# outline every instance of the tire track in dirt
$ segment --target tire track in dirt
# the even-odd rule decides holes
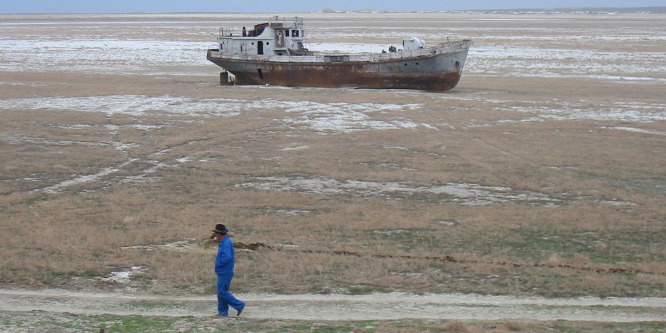
[[[439,294],[417,295],[398,293],[358,295],[316,295],[312,294],[290,295],[260,294],[237,294],[248,304],[242,318],[257,319],[321,320],[341,321],[417,319],[470,320],[530,320],[549,321],[556,320],[610,322],[666,322],[666,298],[600,298],[592,297],[551,299],[532,297],[491,296],[453,294]],[[194,297],[70,291],[53,289],[35,290],[13,289],[0,289],[0,312],[11,312],[14,317],[33,311],[82,315],[128,315],[182,317],[212,317],[216,311],[215,295]]]

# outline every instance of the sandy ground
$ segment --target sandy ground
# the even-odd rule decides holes
[[[249,304],[241,316],[253,319],[319,320],[342,321],[412,319],[488,320],[531,320],[550,321],[555,320],[617,322],[663,321],[666,316],[666,298],[592,298],[551,299],[531,297],[489,296],[452,294],[430,295],[413,295],[398,293],[353,296],[345,295],[316,295],[310,294],[294,295],[242,294],[236,296]],[[38,290],[0,289],[0,311],[7,311],[18,317],[23,312],[36,311],[88,315],[139,315],[146,316],[203,317],[215,315],[215,297],[182,297],[69,291],[52,289]]]

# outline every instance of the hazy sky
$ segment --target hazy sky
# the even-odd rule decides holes
[[[88,0],[1,0],[0,5],[0,13],[117,13],[140,12],[156,13],[169,12],[266,12],[270,13],[319,11],[326,8],[345,10],[373,9],[379,11],[431,11],[454,10],[532,8],[585,7],[633,7],[666,6],[666,0],[470,0],[466,1],[456,0],[372,0],[365,1],[353,0],[257,0],[251,1],[241,0]]]

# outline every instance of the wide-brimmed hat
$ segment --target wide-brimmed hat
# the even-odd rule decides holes
[[[220,234],[225,234],[229,231],[228,230],[225,226],[226,225],[221,224],[217,224],[213,232]]]

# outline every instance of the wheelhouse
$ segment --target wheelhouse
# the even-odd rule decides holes
[[[240,32],[236,30],[221,28],[218,38],[219,50],[220,54],[237,55],[256,55],[277,56],[310,55],[311,53],[304,46],[303,40],[305,36],[303,19],[297,17],[290,20],[281,20],[276,15],[267,23],[257,24],[250,31],[244,26]]]

